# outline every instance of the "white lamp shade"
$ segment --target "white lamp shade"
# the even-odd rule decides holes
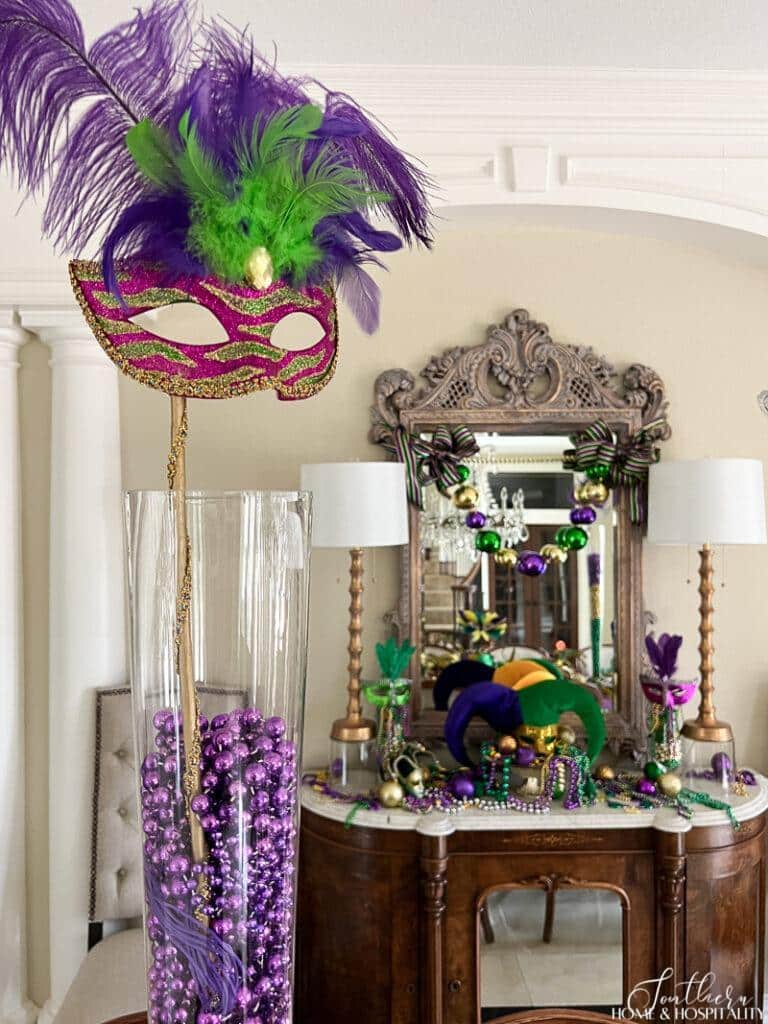
[[[301,469],[301,489],[313,493],[312,542],[315,547],[361,548],[400,545],[408,543],[408,520],[404,464],[389,462],[346,462],[303,465]]]
[[[713,459],[664,461],[651,466],[649,476],[648,538],[650,543],[687,545],[714,544],[762,544],[766,542],[765,504],[762,461],[749,459]]]

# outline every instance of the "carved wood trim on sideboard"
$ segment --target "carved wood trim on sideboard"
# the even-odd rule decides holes
[[[425,1024],[443,1024],[443,1002],[444,998],[443,983],[443,931],[446,901],[447,868],[448,864],[446,836],[423,836],[420,860],[424,962],[424,974],[421,989],[422,1018]]]

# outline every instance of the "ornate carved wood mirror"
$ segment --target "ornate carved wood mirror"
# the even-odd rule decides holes
[[[670,436],[663,382],[653,369],[635,362],[620,375],[592,348],[554,342],[546,325],[530,319],[527,310],[516,309],[499,325],[491,325],[483,343],[453,348],[433,357],[420,373],[423,384],[404,368],[386,371],[376,379],[370,441],[386,444],[399,426],[418,437],[430,437],[439,426],[469,426],[481,450],[467,461],[485,506],[508,531],[518,530],[527,549],[553,542],[555,531],[568,524],[575,473],[562,467],[562,456],[571,435],[604,421],[621,443],[645,428],[654,441]],[[410,545],[404,549],[400,600],[390,619],[401,640],[407,637],[416,648],[413,664],[413,732],[427,737],[442,735],[444,712],[435,709],[431,690],[441,666],[465,654],[466,641],[455,625],[460,610],[493,610],[507,621],[507,633],[495,645],[501,658],[572,650],[570,670],[598,688],[605,710],[609,746],[640,746],[643,733],[641,693],[638,684],[642,635],[642,527],[632,522],[627,488],[612,490],[589,533],[600,541],[602,633],[599,678],[590,672],[584,650],[590,643],[590,597],[586,548],[538,577],[528,578],[474,549],[474,538],[450,500],[431,487],[425,493],[424,510],[410,509]]]

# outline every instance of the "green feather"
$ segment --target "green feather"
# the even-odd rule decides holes
[[[402,678],[410,660],[415,651],[415,647],[410,645],[406,640],[403,644],[398,645],[394,637],[390,637],[385,644],[378,643],[375,648],[380,670],[383,678],[394,680]]]
[[[295,106],[274,115],[265,122],[262,129],[260,119],[255,120],[252,131],[250,153],[253,163],[264,164],[278,156],[287,144],[308,141],[319,128],[323,119],[323,111],[312,103],[300,106]]]
[[[322,123],[322,109],[310,103],[278,112],[266,121],[256,120],[248,139],[242,139],[235,150],[239,174],[230,182],[216,160],[202,147],[188,110],[181,118],[177,129],[181,147],[170,154],[172,169],[190,201],[190,226],[187,237],[188,250],[216,275],[228,281],[241,281],[246,275],[248,261],[255,248],[265,247],[271,257],[276,278],[287,278],[300,285],[323,258],[323,251],[315,238],[316,227],[324,218],[349,213],[388,201],[388,195],[369,188],[363,174],[340,161],[333,143],[323,144],[309,167],[305,169],[306,147]],[[145,131],[148,139],[140,138],[139,154],[143,164],[168,180],[169,172],[159,158],[168,156],[159,139]]]
[[[183,145],[181,152],[176,156],[176,164],[179,175],[192,201],[199,197],[228,197],[229,189],[227,180],[223,172],[216,162],[200,145],[195,126],[190,123],[190,111],[186,110],[180,119],[178,129]]]
[[[147,118],[132,127],[126,134],[126,145],[139,170],[151,181],[162,189],[167,190],[178,184],[178,175],[171,140],[166,130]]]

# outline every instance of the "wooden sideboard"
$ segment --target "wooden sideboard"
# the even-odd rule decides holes
[[[482,900],[489,889],[539,886],[546,890],[560,886],[609,889],[622,904],[624,999],[639,982],[670,973],[661,990],[668,996],[685,980],[712,972],[719,992],[732,985],[733,994],[762,1009],[764,948],[766,779],[735,810],[742,826],[734,832],[722,812],[700,809],[690,822],[670,811],[629,814],[606,808],[586,808],[569,813],[556,806],[550,815],[532,816],[467,812],[452,816],[436,813],[421,817],[401,811],[359,811],[351,828],[343,824],[348,808],[305,789],[300,848],[296,1015],[299,1024],[392,1024],[475,1024],[480,1021],[478,974]],[[496,1019],[537,1019],[530,1011],[518,1017]]]

